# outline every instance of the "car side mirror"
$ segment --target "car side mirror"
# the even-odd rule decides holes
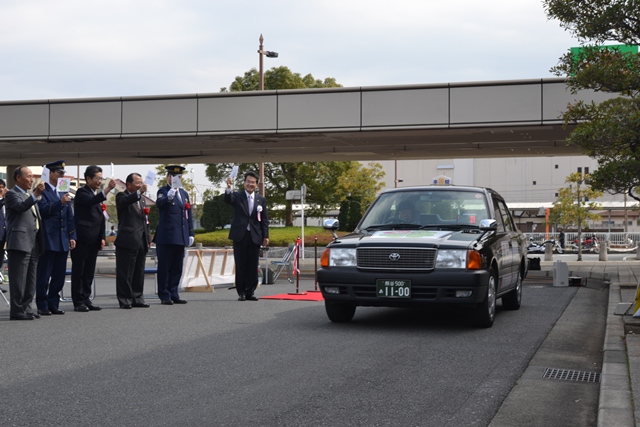
[[[497,220],[493,219],[484,219],[480,221],[480,229],[483,230],[487,231],[492,230],[497,230],[498,226]]]
[[[339,221],[336,219],[328,219],[323,221],[323,228],[330,231],[335,239],[337,240],[338,238],[337,234],[335,232],[339,227]]]

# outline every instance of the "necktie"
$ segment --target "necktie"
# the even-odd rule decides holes
[[[35,205],[31,205],[31,207],[30,208],[33,213],[35,217],[36,226],[36,230],[39,231],[40,227],[38,215],[36,210]],[[27,198],[32,196],[28,193],[26,193],[27,197]]]
[[[251,216],[253,209],[253,194],[252,194],[250,195],[249,195],[247,200],[248,202],[249,213],[249,217]],[[250,230],[250,221],[247,226],[247,230]]]
[[[176,189],[176,191],[175,196],[179,203],[181,202],[180,189]]]

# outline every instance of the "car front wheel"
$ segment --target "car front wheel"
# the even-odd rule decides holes
[[[487,293],[483,302],[476,307],[474,315],[474,322],[478,327],[487,328],[491,327],[494,321],[496,309],[496,287],[497,279],[494,267],[491,268],[487,288]]]
[[[354,304],[325,300],[325,309],[328,317],[332,322],[339,323],[346,323],[350,322],[353,318],[355,313],[356,306]]]

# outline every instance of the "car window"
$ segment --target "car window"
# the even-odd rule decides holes
[[[493,202],[494,202],[495,218],[493,218],[497,221],[498,225],[498,231],[502,231],[501,232],[505,231],[504,217],[501,209],[500,205],[496,199],[494,197]]]
[[[502,222],[504,225],[504,229],[509,232],[513,231],[513,224],[511,221],[511,216],[509,216],[509,210],[502,200],[498,201],[498,206],[500,206],[500,216],[502,216]]]
[[[500,207],[504,225],[506,231],[510,232],[514,231],[514,225],[508,209],[506,205],[503,201],[499,201],[498,203]]]

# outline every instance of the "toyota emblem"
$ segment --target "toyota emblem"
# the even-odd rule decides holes
[[[400,258],[400,254],[398,253],[392,253],[389,255],[389,259],[392,261],[398,261]]]

